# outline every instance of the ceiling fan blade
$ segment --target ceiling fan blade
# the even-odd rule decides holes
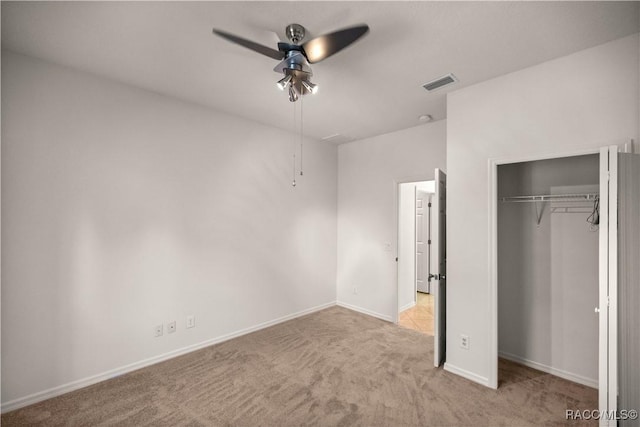
[[[366,25],[360,25],[341,30],[328,34],[320,36],[302,44],[303,51],[309,63],[315,63],[327,58],[345,48],[356,41],[367,33],[370,28]]]
[[[223,31],[217,30],[214,27],[213,33],[227,40],[240,45],[254,51],[277,60],[283,59],[285,55],[284,52],[279,51],[262,45],[254,42],[234,35]]]

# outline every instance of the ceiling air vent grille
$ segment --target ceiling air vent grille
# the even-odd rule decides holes
[[[356,139],[350,136],[339,134],[334,134],[321,138],[322,141],[326,141],[338,145],[354,141]]]
[[[429,82],[424,84],[423,87],[428,91],[433,91],[447,85],[457,82],[459,80],[452,74],[448,74]]]

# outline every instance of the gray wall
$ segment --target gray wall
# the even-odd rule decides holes
[[[448,266],[447,285],[447,357],[445,369],[486,385],[497,387],[497,362],[494,356],[497,346],[493,320],[497,310],[494,297],[493,262],[486,250],[491,246],[490,195],[489,173],[490,159],[503,160],[554,157],[627,142],[632,138],[637,140],[640,113],[638,100],[639,84],[640,38],[637,34],[458,90],[447,95],[447,170],[448,174],[447,245]],[[461,333],[470,337],[470,346],[465,350],[458,345]]]
[[[550,203],[538,204],[544,208],[540,224],[537,225],[534,203],[500,203],[498,207],[498,265],[499,351],[502,355],[592,386],[597,386],[598,370],[598,316],[593,312],[598,303],[598,232],[590,229],[586,219],[589,213],[550,213]],[[597,192],[599,179],[599,155],[575,157],[504,165],[498,167],[498,196],[566,193],[580,193],[587,185]],[[593,202],[576,204],[556,203],[552,205],[572,206],[571,212],[591,210]]]
[[[416,301],[415,284],[416,275],[415,250],[415,237],[416,215],[415,211],[416,195],[416,183],[403,183],[399,187],[398,238],[398,310],[402,311],[407,309],[414,305]]]
[[[2,364],[2,398],[4,403],[66,390],[77,381],[93,381],[123,369],[287,316],[335,302],[336,249],[337,149],[330,144],[307,140],[305,175],[294,189],[291,185],[291,133],[24,56],[2,52]],[[178,332],[154,338],[154,326],[176,320]],[[186,315],[195,314],[196,328],[185,329]]]
[[[397,224],[397,182],[433,180],[435,167],[442,168],[446,162],[446,121],[443,120],[338,146],[338,223],[337,294],[338,304],[391,321],[397,309],[397,267],[396,258],[398,229]],[[385,250],[387,242],[391,247],[389,251]],[[358,288],[358,294],[353,293],[353,287]]]

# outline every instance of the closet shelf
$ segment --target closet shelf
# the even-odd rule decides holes
[[[508,196],[499,198],[500,202],[515,203],[542,202],[576,202],[593,201],[599,198],[598,193],[583,193],[581,194],[543,195]]]

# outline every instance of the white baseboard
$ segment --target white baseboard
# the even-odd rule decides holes
[[[593,388],[598,388],[598,380],[596,379],[589,378],[563,370],[554,368],[519,356],[504,352],[498,352],[499,357],[512,361],[537,370],[574,382]]]
[[[345,308],[364,314],[378,318],[389,322],[393,322],[392,317],[388,315],[384,315],[373,311],[356,306],[346,303],[338,301],[335,305]]]
[[[175,350],[101,373],[58,386],[23,397],[2,403],[0,408],[0,412],[3,413],[36,403],[51,398],[100,382],[179,356],[250,333],[299,317],[334,306],[337,302],[333,301],[328,303],[323,304],[243,329],[195,344]]]
[[[469,371],[455,366],[450,364],[447,361],[444,365],[444,370],[449,372],[463,377],[467,379],[485,386],[490,387],[488,378],[481,376]]]
[[[416,305],[416,301],[413,301],[399,308],[399,313],[409,309],[415,306]]]

